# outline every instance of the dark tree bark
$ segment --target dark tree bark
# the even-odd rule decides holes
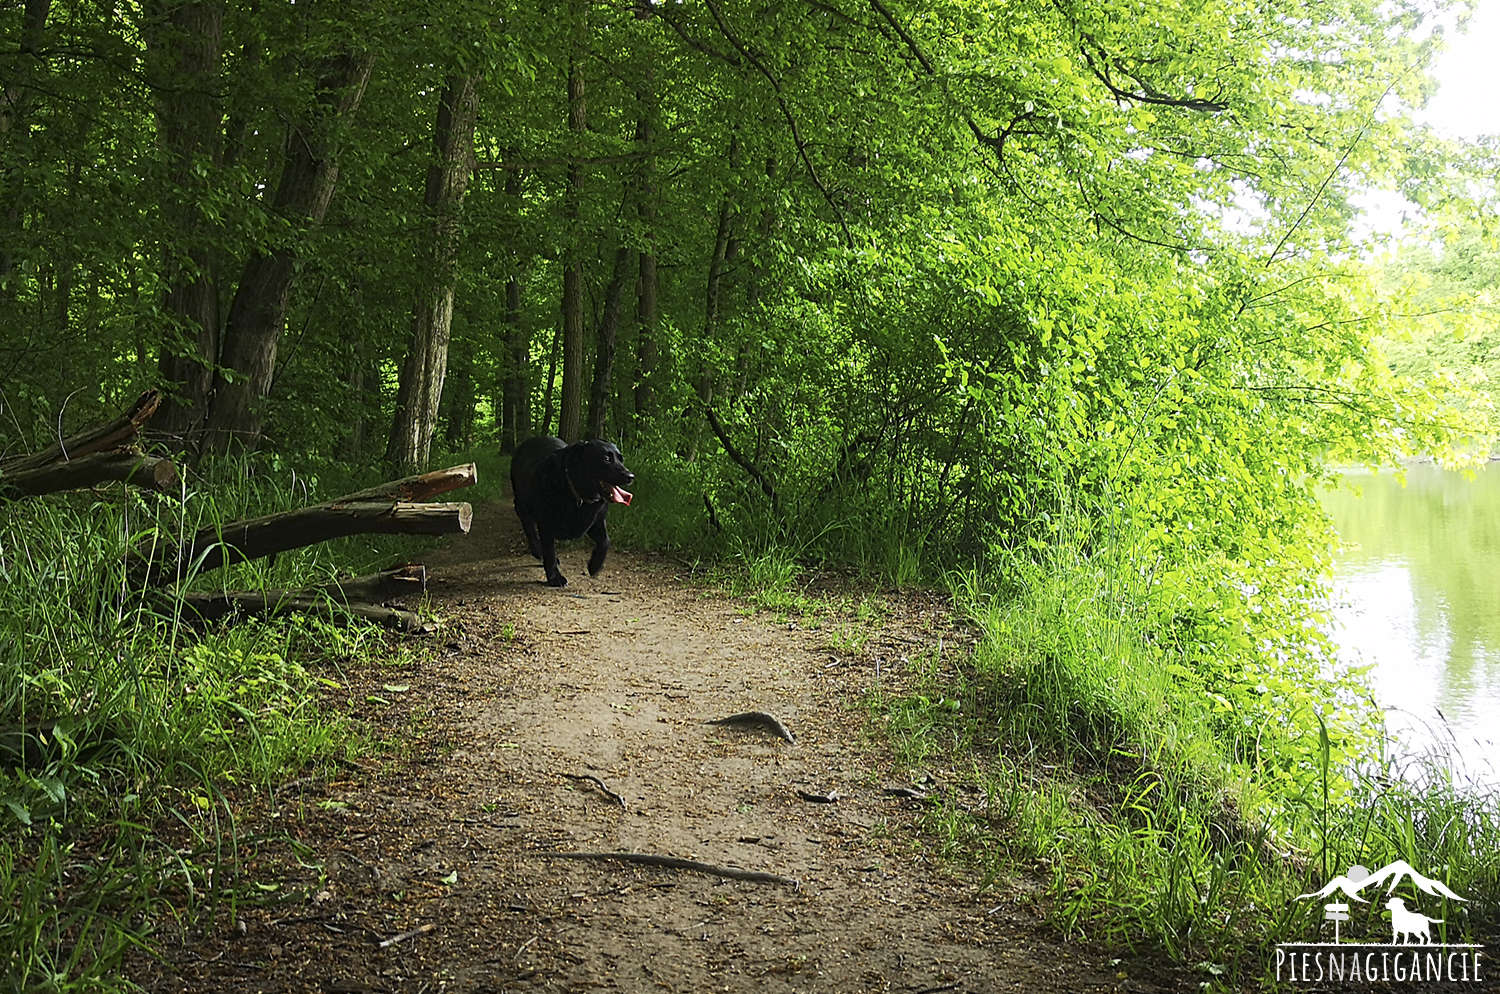
[[[344,536],[369,533],[397,533],[436,535],[468,532],[473,512],[467,503],[439,504],[414,503],[476,482],[477,474],[472,464],[397,480],[309,507],[201,529],[183,547],[143,547],[126,555],[126,572],[133,585],[145,587],[174,582],[191,572],[206,572],[230,563],[242,562]]]
[[[733,207],[732,201],[726,197],[720,209],[714,248],[710,260],[705,298],[704,343],[706,347],[715,340],[719,322],[722,281],[728,255],[728,249],[731,239]],[[703,410],[708,410],[713,400],[715,381],[714,369],[703,359],[694,378],[694,388]],[[688,459],[696,458],[700,432],[700,421],[689,416]],[[736,144],[731,143],[731,159]]]
[[[146,12],[145,38],[155,101],[159,140],[170,158],[161,211],[173,240],[165,248],[162,263],[165,288],[163,309],[170,318],[159,353],[158,372],[167,394],[153,426],[179,438],[183,449],[192,446],[191,434],[206,417],[219,341],[220,320],[214,255],[205,240],[214,223],[200,209],[203,167],[217,168],[222,162],[222,113],[219,98],[225,4],[221,1],[150,0]]]
[[[162,400],[160,391],[151,390],[142,394],[125,412],[115,419],[88,427],[37,453],[0,461],[0,473],[10,474],[28,471],[128,444],[157,411]]]
[[[467,449],[471,443],[473,431],[476,398],[473,350],[466,342],[457,349],[450,347],[449,374],[444,392],[445,424],[445,441],[451,452]]]
[[[522,323],[520,273],[514,273],[507,282],[505,322],[508,363],[502,387],[501,452],[505,454],[513,452],[518,443],[532,434],[529,358],[529,337]],[[522,182],[518,169],[508,172],[505,191],[519,217]]]
[[[188,613],[200,620],[213,621],[234,615],[271,616],[290,612],[311,613],[337,622],[352,617],[369,620],[406,631],[421,631],[422,623],[416,613],[386,606],[385,602],[396,598],[421,595],[426,589],[426,570],[421,564],[408,564],[373,574],[304,589],[205,593],[188,592],[160,598],[158,603],[168,613],[180,615]]]
[[[554,424],[556,381],[557,368],[562,339],[562,330],[560,324],[554,331],[550,353],[545,388],[542,420],[538,429],[541,433],[551,431]]]
[[[265,591],[242,591],[217,594],[190,592],[158,599],[162,612],[182,616],[196,623],[217,621],[233,617],[275,617],[290,613],[310,614],[334,623],[345,623],[352,618],[373,622],[389,628],[411,633],[422,632],[424,627],[419,615],[404,609],[360,602],[338,603],[318,594],[307,595],[294,591],[269,590]]]
[[[380,484],[336,499],[333,504],[385,498],[402,501],[414,502],[427,500],[445,493],[470,486],[477,482],[477,466],[471,463],[440,470],[435,470]]]
[[[132,406],[117,418],[90,426],[39,452],[0,461],[0,496],[14,498],[92,486],[103,482],[121,481],[164,492],[176,493],[180,485],[175,466],[168,460],[145,455],[132,443],[138,432],[153,416],[161,403],[161,394],[153,389],[141,395]]]
[[[44,33],[51,6],[51,0],[25,0],[16,66],[24,65],[26,71],[4,81],[0,89],[0,145],[27,141],[30,133],[28,114],[29,97],[33,88],[27,84],[31,69],[44,70],[46,64],[36,57],[42,46]],[[22,226],[24,190],[24,181],[19,173],[0,175],[0,210],[4,211],[6,237],[0,237],[0,299],[14,300],[14,290],[6,278],[15,266],[15,254]]]
[[[559,403],[558,435],[565,441],[576,442],[580,437],[583,363],[582,274],[581,258],[576,254],[564,269],[562,316],[562,379]]]
[[[397,630],[415,633],[423,630],[423,623],[414,611],[360,602],[339,603],[324,596],[281,590],[260,591],[242,591],[217,594],[190,592],[159,598],[160,607],[166,613],[184,616],[195,622],[210,622],[232,617],[275,617],[290,613],[309,614],[336,623],[354,619],[369,621]]]
[[[621,246],[616,250],[611,279],[606,291],[606,300],[597,335],[597,348],[594,375],[590,396],[587,424],[587,438],[604,438],[613,391],[611,387],[616,350],[616,342],[630,253],[629,247]]]
[[[562,311],[562,336],[563,370],[559,418],[559,437],[570,443],[579,441],[582,424],[582,391],[584,346],[583,299],[583,236],[579,221],[583,180],[582,141],[586,126],[586,107],[581,45],[576,43],[570,61],[568,82],[569,128],[575,142],[568,174],[568,187],[565,194],[564,213],[567,220],[569,245],[563,268]],[[580,13],[578,20],[582,26],[586,18]]]
[[[255,253],[248,259],[225,323],[220,365],[235,374],[232,380],[221,371],[215,373],[203,449],[219,455],[234,450],[252,451],[259,445],[263,415],[260,406],[271,385],[297,261],[294,247],[287,245]],[[337,183],[337,134],[346,128],[357,110],[369,80],[374,60],[372,52],[352,51],[331,58],[319,68],[316,87],[317,121],[304,121],[290,129],[287,152],[272,210],[297,228],[314,227],[325,217]]]
[[[435,429],[447,366],[457,270],[457,256],[462,235],[461,206],[474,167],[473,141],[478,109],[478,74],[454,74],[448,78],[440,101],[434,136],[436,159],[428,169],[424,204],[431,220],[427,284],[420,289],[413,330],[399,384],[394,421],[386,458],[399,467],[414,470],[427,462]]]
[[[709,265],[705,301],[705,339],[712,341],[719,323],[722,282],[728,256],[728,251],[731,240],[733,204],[727,197],[720,209],[715,243]]]
[[[364,452],[368,430],[366,410],[366,370],[365,343],[362,337],[356,337],[352,344],[347,377],[348,394],[352,403],[348,433],[341,442],[340,451],[345,458],[356,459]],[[357,287],[354,294],[358,300],[359,291]]]
[[[638,421],[650,417],[654,412],[655,372],[658,360],[657,324],[658,302],[658,284],[654,229],[656,185],[654,155],[650,154],[652,143],[652,115],[656,106],[649,82],[641,94],[642,112],[637,124],[636,140],[647,153],[642,160],[638,181],[638,216],[645,233],[647,248],[640,253],[638,278],[636,370],[634,396],[634,410]]]
[[[86,488],[109,482],[123,482],[162,493],[175,494],[180,491],[181,483],[175,466],[169,459],[145,455],[136,446],[123,446],[115,449],[92,453],[30,470],[0,475],[0,497],[11,499]]]
[[[748,267],[748,278],[744,281],[746,310],[753,314],[758,306],[765,279],[764,253],[769,249],[770,238],[776,223],[776,199],[774,194],[768,198],[762,210],[757,232],[758,240],[751,249]],[[737,397],[743,398],[747,393],[751,376],[752,357],[760,342],[752,337],[742,337],[736,361],[738,380],[736,391]],[[774,183],[777,172],[777,162],[774,156],[766,158],[765,175],[768,183]]]

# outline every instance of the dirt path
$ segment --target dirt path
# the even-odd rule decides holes
[[[1018,892],[981,893],[926,861],[912,802],[881,793],[905,783],[862,732],[868,714],[853,705],[876,679],[876,657],[889,666],[942,618],[905,615],[902,633],[872,637],[859,659],[830,650],[828,635],[781,624],[677,581],[670,561],[616,553],[596,581],[587,577],[578,545],[562,554],[569,588],[546,589],[507,506],[482,507],[470,536],[428,557],[435,602],[451,639],[437,662],[352,676],[346,695],[374,727],[411,742],[385,772],[361,768],[342,781],[306,783],[282,792],[278,815],[307,850],[289,853],[270,843],[243,855],[247,874],[281,872],[287,904],[225,913],[221,936],[194,941],[138,978],[151,990],[394,992],[571,991],[1093,991],[1177,989],[1163,974],[1050,941]],[[658,853],[796,878],[801,887],[724,879],[676,869],[542,857],[540,851]],[[774,712],[798,738],[794,746],[761,731],[702,724],[744,710]],[[583,776],[595,777],[624,800],[616,802]],[[839,796],[832,804],[805,800],[800,793]]]

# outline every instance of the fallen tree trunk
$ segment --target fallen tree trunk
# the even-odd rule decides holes
[[[415,612],[389,606],[385,602],[399,597],[418,596],[426,592],[426,570],[422,564],[406,564],[375,573],[303,589],[229,592],[225,593],[197,592],[152,595],[151,601],[162,613],[194,622],[216,621],[234,615],[267,617],[293,612],[309,613],[336,622],[357,618],[368,620],[402,631],[419,632],[425,630],[420,618]]]
[[[185,546],[137,549],[126,556],[127,579],[135,586],[156,586],[234,563],[248,561],[327,540],[364,533],[395,533],[437,535],[469,532],[473,511],[468,503],[420,504],[383,499],[351,501],[342,498],[323,504],[202,529]]]
[[[40,452],[0,461],[0,498],[15,499],[60,491],[84,488],[107,482],[124,482],[166,493],[179,492],[180,481],[175,467],[169,459],[145,455],[131,442],[139,430],[158,408],[162,399],[158,390],[143,393],[120,417],[87,428]]]
[[[159,391],[151,390],[142,394],[129,409],[116,419],[89,427],[40,452],[0,462],[0,474],[6,477],[30,470],[39,469],[53,463],[72,461],[96,452],[121,446],[133,439],[139,430],[158,408],[162,399]]]
[[[477,480],[477,466],[471,463],[440,470],[432,471],[389,482],[338,498],[334,503],[362,501],[383,498],[409,502],[420,502],[450,491],[473,485]]]
[[[164,493],[179,493],[181,485],[175,466],[169,459],[145,455],[135,446],[124,446],[16,472],[8,472],[0,477],[0,497],[15,499],[60,491],[80,489],[108,482],[123,482]]]
[[[385,603],[397,598],[424,594],[426,590],[426,570],[424,565],[413,563],[394,567],[375,573],[322,585],[295,592],[301,594],[324,594],[341,603],[362,602]]]
[[[334,621],[346,620],[352,617],[371,621],[406,632],[421,632],[424,624],[416,613],[402,609],[362,602],[342,602],[324,593],[307,591],[268,590],[263,592],[242,591],[219,594],[193,592],[171,596],[171,602],[181,614],[192,614],[196,620],[213,621],[234,615],[269,617],[294,612],[310,614]]]

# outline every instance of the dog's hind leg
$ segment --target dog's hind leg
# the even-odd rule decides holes
[[[588,563],[588,571],[591,576],[597,576],[602,569],[607,554],[611,546],[607,532],[606,523],[602,518],[588,530],[588,534],[594,543],[594,548]]]
[[[528,550],[531,555],[538,560],[542,559],[542,550],[536,522],[518,510],[517,512],[526,538]]]
[[[559,563],[557,557],[554,537],[544,532],[541,537],[541,549],[542,555],[538,557],[542,560],[543,567],[546,573],[546,585],[553,587],[562,587],[567,585],[567,581],[560,571]]]

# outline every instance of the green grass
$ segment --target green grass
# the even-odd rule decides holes
[[[1366,724],[1345,719],[1351,680],[1307,681],[1300,694],[1236,693],[1227,684],[1245,661],[1227,657],[1217,675],[1183,642],[1166,637],[1155,591],[1127,559],[1073,549],[1040,567],[1016,569],[1005,597],[990,595],[973,575],[953,576],[955,604],[985,633],[976,654],[962,659],[933,652],[912,661],[912,693],[871,698],[904,764],[917,769],[936,763],[972,769],[984,803],[936,808],[925,817],[934,849],[990,885],[1021,874],[1043,881],[1044,914],[1062,933],[1113,948],[1154,949],[1199,968],[1207,985],[1259,983],[1274,943],[1316,935],[1322,907],[1294,900],[1357,862],[1375,868],[1402,857],[1472,900],[1428,911],[1451,922],[1450,939],[1494,937],[1500,917],[1500,815],[1496,794],[1452,781],[1438,756],[1420,774],[1379,765],[1382,738]],[[1350,925],[1380,935],[1383,911],[1373,905]],[[1306,723],[1272,720],[1280,708],[1312,716]],[[1246,727],[1262,736],[1255,750],[1245,748]]]
[[[357,730],[316,704],[319,689],[339,682],[341,668],[378,663],[392,654],[390,637],[365,625],[342,626],[300,616],[270,621],[246,620],[195,629],[167,616],[126,584],[120,562],[125,550],[147,540],[176,541],[204,526],[338,496],[369,482],[346,478],[311,481],[290,473],[247,476],[243,465],[223,465],[191,478],[185,502],[115,489],[42,498],[6,504],[0,523],[0,726],[12,729],[0,742],[21,743],[20,726],[43,719],[59,719],[56,728],[32,741],[32,754],[0,750],[0,824],[0,988],[21,991],[110,991],[130,989],[117,970],[125,951],[154,942],[147,923],[175,922],[173,929],[187,936],[265,894],[239,874],[240,847],[252,843],[236,820],[238,807],[312,766],[338,759],[361,747]],[[299,587],[388,565],[433,543],[380,536],[340,540],[205,574],[192,582],[206,590]]]

